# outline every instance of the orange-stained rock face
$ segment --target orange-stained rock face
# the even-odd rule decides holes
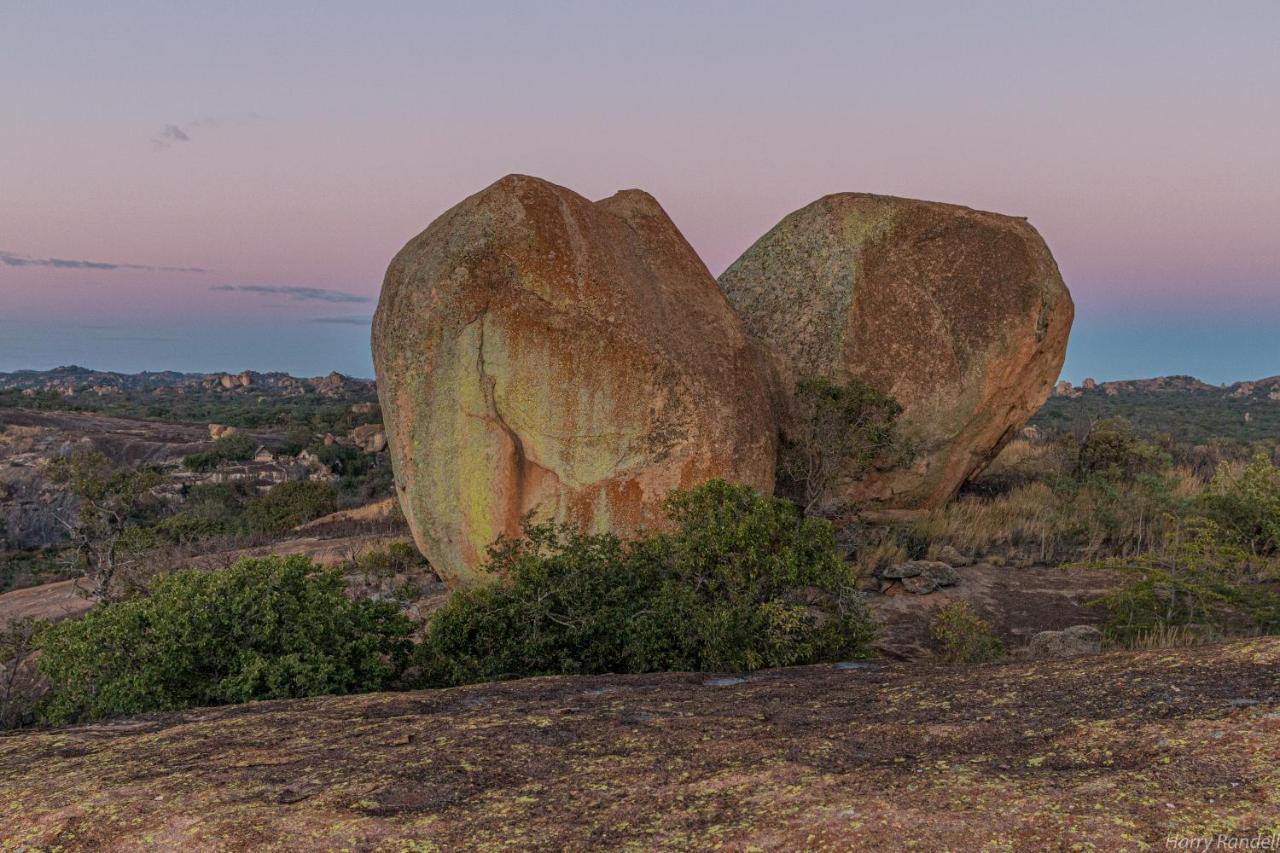
[[[989,462],[1018,427],[1043,404],[1061,370],[1074,306],[1046,244],[1026,220],[944,204],[847,192],[825,197],[786,217],[720,276],[720,284],[750,331],[781,356],[785,387],[808,376],[842,382],[855,377],[894,397],[905,407],[900,422],[903,436],[917,452],[912,462],[845,487],[845,499],[887,508],[937,507]]]
[[[447,211],[403,248],[388,268],[373,328],[374,361],[399,498],[421,550],[453,586],[481,579],[485,550],[499,534],[515,535],[525,513],[624,534],[661,524],[661,502],[669,492],[719,477],[772,491],[777,435],[758,346],[749,339],[714,279],[655,200],[633,189],[596,203],[546,181],[513,174]]]

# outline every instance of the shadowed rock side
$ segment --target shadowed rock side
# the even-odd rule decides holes
[[[770,345],[780,358],[784,388],[803,378],[820,376],[840,383],[857,377],[902,403],[901,432],[917,455],[907,465],[846,486],[844,497],[889,508],[933,507],[946,502],[966,480],[984,468],[1012,434],[1045,401],[1061,368],[1075,309],[1046,243],[1026,220],[945,204],[846,192],[827,196],[785,218],[723,273],[719,282],[750,332]]]
[[[661,523],[661,502],[668,492],[718,477],[745,483],[766,492],[772,490],[776,435],[758,352],[709,272],[653,197],[633,189],[596,203],[537,178],[512,175],[448,210],[395,256],[387,273],[373,327],[373,354],[399,497],[419,546],[445,579],[455,585],[475,580],[487,548],[499,534],[515,535],[526,512],[623,534]]]

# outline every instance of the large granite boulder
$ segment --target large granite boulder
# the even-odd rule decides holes
[[[843,499],[890,510],[940,506],[989,462],[1023,422],[1044,403],[1061,369],[1074,308],[1048,247],[1027,220],[944,204],[856,193],[829,195],[787,216],[723,273],[719,282],[751,334],[765,341],[781,359],[784,389],[813,376],[841,383],[857,378],[894,397],[903,407],[899,431],[914,454],[910,461],[844,486]]]
[[[486,548],[501,534],[515,535],[525,514],[623,534],[662,524],[661,503],[669,491],[721,477],[768,492],[773,488],[776,430],[758,346],[751,340],[707,269],[653,197],[632,189],[594,203],[566,189],[529,176],[508,176],[449,210],[405,246],[388,268],[373,326],[373,350],[379,395],[401,503],[421,550],[451,586],[481,579]]]

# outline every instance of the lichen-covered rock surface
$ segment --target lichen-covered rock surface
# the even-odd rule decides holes
[[[403,248],[388,268],[372,332],[379,393],[401,502],[420,548],[445,579],[456,586],[480,579],[487,547],[501,534],[515,535],[525,514],[623,534],[661,524],[661,503],[669,492],[719,477],[772,491],[777,438],[759,352],[705,266],[656,201],[645,193],[629,189],[597,203],[543,180],[513,174],[448,210]]]
[[[802,378],[821,377],[840,383],[857,378],[894,397],[903,407],[901,434],[914,453],[912,461],[847,486],[846,499],[895,509],[940,506],[989,462],[1017,428],[1044,403],[1062,367],[1074,306],[1051,254],[1037,231],[1024,219],[937,203],[856,193],[829,195],[787,216],[723,273],[719,282],[751,333],[764,341],[782,358],[785,388]]]
[[[1004,851],[1171,849],[1167,839],[1236,839],[1215,849],[1255,849],[1280,829],[1280,638],[1262,638],[1223,645],[976,666],[920,667],[869,662],[770,670],[732,679],[692,673],[528,679],[444,690],[253,703],[0,737],[0,850],[394,851],[619,850],[981,850]]]

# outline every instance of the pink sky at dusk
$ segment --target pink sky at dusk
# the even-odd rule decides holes
[[[367,323],[386,263],[405,241],[455,202],[511,171],[540,175],[595,199],[630,186],[657,196],[715,273],[788,212],[828,192],[855,190],[934,199],[1027,216],[1050,243],[1078,305],[1067,377],[1187,372],[1217,381],[1280,373],[1280,15],[1277,3],[695,3],[217,4],[123,3],[9,4],[0,9],[0,78],[8,82],[0,143],[0,343],[0,371],[73,362],[120,369],[281,369],[368,374]],[[159,267],[201,267],[209,272],[70,268],[34,263],[52,258]],[[317,298],[316,289],[352,295],[347,301]]]

